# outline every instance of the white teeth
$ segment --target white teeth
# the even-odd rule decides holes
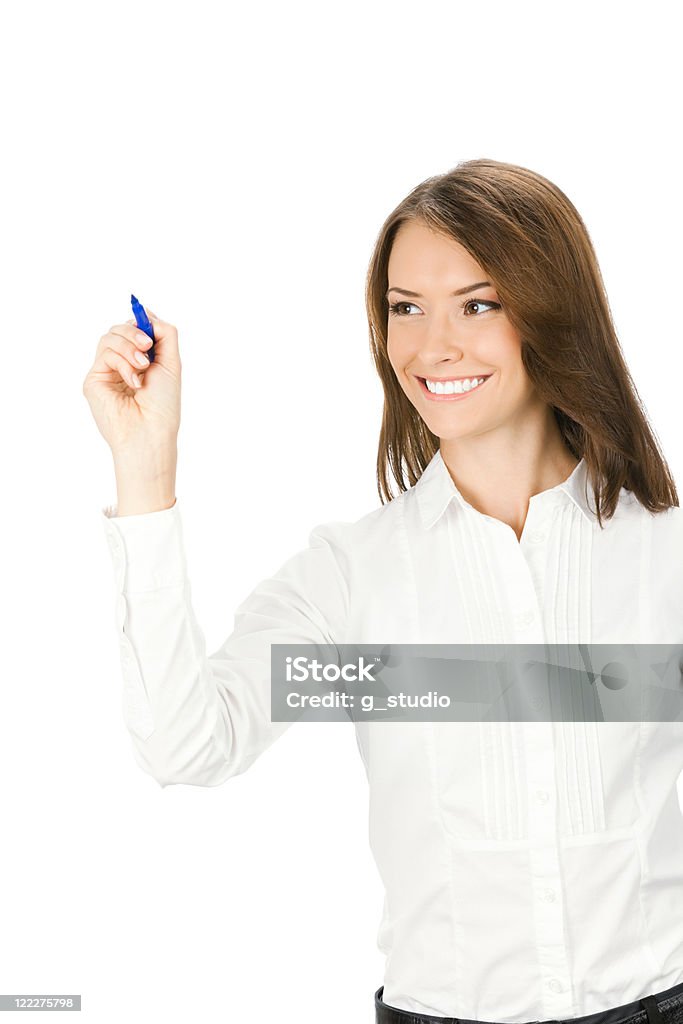
[[[466,392],[475,388],[486,379],[482,378],[468,378],[461,381],[449,381],[445,382],[441,381],[433,382],[426,380],[425,382],[428,389],[431,393],[440,394],[450,394]]]

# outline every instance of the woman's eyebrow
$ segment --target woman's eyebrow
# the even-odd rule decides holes
[[[483,281],[467,286],[452,292],[452,296],[459,296],[483,287],[487,287],[491,286],[489,281]],[[422,298],[422,295],[409,290],[392,286],[386,292],[385,297],[388,298],[389,292],[396,291],[410,297]]]

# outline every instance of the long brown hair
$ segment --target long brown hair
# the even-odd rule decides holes
[[[621,351],[597,259],[587,230],[577,210],[564,193],[548,179],[523,167],[490,159],[465,160],[446,173],[430,177],[414,188],[386,219],[377,238],[366,278],[366,301],[372,356],[384,389],[384,405],[377,460],[377,483],[381,502],[390,501],[389,470],[402,491],[415,484],[439,447],[439,438],[430,431],[401,388],[387,355],[388,261],[397,229],[410,218],[456,240],[474,257],[496,289],[510,321],[520,334],[522,362],[541,399],[551,406],[565,444],[577,459],[585,458],[592,486],[599,525],[614,514],[622,485],[654,514],[679,504],[676,487]]]

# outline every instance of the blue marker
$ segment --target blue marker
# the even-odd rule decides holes
[[[144,308],[140,303],[135,296],[131,294],[131,303],[137,326],[142,331],[155,343],[155,338],[153,326],[148,317]],[[154,344],[146,351],[146,354],[150,361],[150,363],[154,361]]]

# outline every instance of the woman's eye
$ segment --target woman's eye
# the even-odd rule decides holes
[[[470,306],[485,306],[493,308],[501,308],[500,304],[496,302],[483,300],[469,299],[462,304],[462,308],[465,310]]]
[[[402,316],[407,315],[399,312],[399,308],[404,307],[410,307],[415,305],[408,302],[398,302],[390,305],[389,308],[390,314],[397,316]]]

